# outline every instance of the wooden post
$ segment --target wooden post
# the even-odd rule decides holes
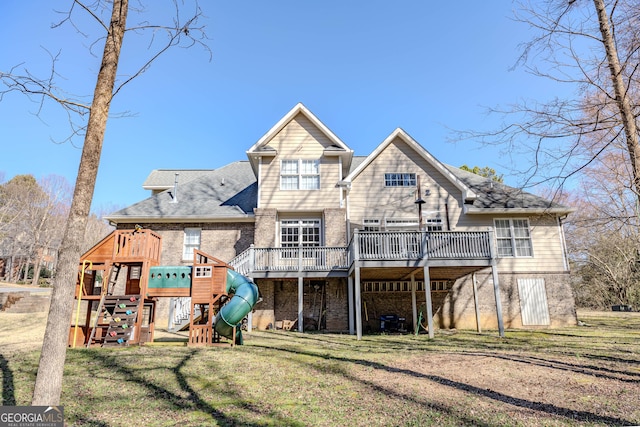
[[[348,312],[349,332],[350,336],[355,334],[354,315],[354,290],[353,277],[349,276],[347,279],[348,297]]]
[[[481,325],[478,298],[477,282],[476,273],[474,273],[476,272],[472,273],[472,282],[474,298],[475,312],[477,328],[477,332],[480,333],[482,332]]]
[[[359,256],[360,249],[359,246],[359,231],[356,227],[354,230],[353,242],[354,248],[353,254],[354,258],[353,260],[354,264],[354,278],[355,300],[355,314],[356,332],[357,340],[362,340],[362,312],[361,289],[360,277]]]
[[[303,317],[304,292],[303,277],[299,274],[298,281],[298,332],[304,332]]]
[[[491,265],[494,293],[496,304],[496,312],[498,324],[499,334],[500,337],[504,337],[504,326],[502,313],[501,300],[497,267],[497,255],[495,247],[493,230],[489,228],[489,239],[491,258]]]
[[[419,332],[418,316],[417,309],[417,297],[416,293],[417,289],[415,277],[415,273],[411,273],[411,289],[412,307],[412,311],[414,330],[415,333]]]
[[[423,267],[424,271],[424,284],[426,300],[426,304],[428,328],[428,335],[430,339],[434,339],[434,331],[433,320],[432,305],[431,290],[429,270],[428,264]]]

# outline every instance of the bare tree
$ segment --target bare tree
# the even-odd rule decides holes
[[[6,89],[0,93],[0,99],[9,92],[16,91],[35,97],[43,106],[46,100],[52,100],[65,108],[69,116],[84,118],[88,114],[87,122],[71,120],[72,136],[83,135],[84,141],[78,173],[68,218],[62,240],[56,276],[32,402],[33,405],[58,405],[61,393],[64,363],[66,355],[69,319],[71,318],[77,269],[95,185],[105,131],[112,99],[123,87],[145,71],[158,56],[173,46],[189,46],[199,43],[206,47],[202,42],[204,36],[203,29],[196,24],[201,12],[197,4],[193,16],[185,21],[180,20],[178,2],[174,1],[176,16],[171,26],[162,26],[145,24],[127,29],[127,19],[130,11],[129,0],[114,0],[108,3],[97,1],[89,5],[79,0],[74,0],[61,23],[75,25],[74,14],[80,12],[88,14],[104,33],[100,40],[104,43],[101,61],[91,102],[87,104],[64,95],[54,84],[55,70],[45,79],[36,78],[28,72],[20,73],[15,69],[0,75]],[[127,31],[141,31],[145,29],[152,30],[152,45],[157,39],[157,34],[162,31],[167,38],[142,66],[135,72],[118,80],[117,73],[124,36]],[[105,5],[111,3],[111,8],[107,18],[101,15]],[[53,55],[55,65],[58,56]]]
[[[636,0],[544,0],[521,5],[516,18],[531,27],[536,36],[524,45],[519,62],[533,75],[571,86],[576,93],[573,99],[556,98],[551,100],[525,101],[504,109],[492,109],[492,113],[503,114],[503,127],[487,132],[468,131],[460,132],[459,137],[476,139],[485,143],[502,145],[508,154],[530,160],[529,165],[522,170],[522,161],[518,165],[526,178],[526,185],[546,184],[561,187],[567,180],[575,178],[599,156],[611,150],[620,149],[611,146],[617,141],[624,141],[625,162],[631,166],[634,192],[640,201],[640,168],[636,117],[638,116],[638,70],[640,41],[639,26],[640,3]]]
[[[41,179],[40,185],[46,196],[41,204],[39,210],[41,215],[32,224],[34,247],[33,254],[34,264],[32,284],[37,285],[39,280],[42,264],[46,259],[50,258],[57,259],[57,253],[59,249],[65,222],[67,220],[71,195],[71,188],[65,178],[59,176],[51,175]]]

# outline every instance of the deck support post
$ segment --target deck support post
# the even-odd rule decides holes
[[[423,267],[424,271],[424,284],[426,300],[426,306],[427,314],[426,314],[428,326],[428,335],[430,339],[434,339],[434,332],[433,319],[432,306],[431,289],[429,269],[428,264]]]
[[[357,340],[362,340],[362,305],[361,294],[360,271],[359,261],[360,247],[360,240],[359,231],[356,227],[354,230],[353,243],[353,253],[354,275],[355,301],[355,314],[356,332]]]
[[[477,281],[476,272],[472,273],[472,282],[474,299],[475,313],[476,318],[477,332],[480,333],[482,332],[480,317],[480,313],[478,299]]]
[[[303,277],[300,275],[298,278],[298,332],[304,332],[303,317],[304,292],[304,286]]]
[[[362,340],[362,307],[361,294],[360,271],[360,267],[356,265],[354,272],[355,280],[354,278],[355,296],[355,302],[356,332],[357,340]]]
[[[354,314],[355,309],[354,306],[354,287],[353,280],[352,276],[348,276],[347,280],[348,300],[348,313],[349,335],[355,335]]]
[[[501,299],[497,266],[497,254],[494,241],[494,234],[493,229],[489,228],[489,239],[491,262],[491,267],[495,299],[496,303],[496,311],[499,333],[499,337],[504,337],[504,327],[501,303]]]
[[[418,334],[420,325],[418,324],[417,303],[417,298],[416,293],[417,289],[415,277],[415,273],[411,273],[411,289],[412,309],[413,323],[414,329],[414,333]]]

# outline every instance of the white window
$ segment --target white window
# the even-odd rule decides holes
[[[282,220],[280,226],[281,230],[280,235],[281,247],[287,248],[310,247],[319,247],[321,243],[320,219],[302,219],[300,220]],[[297,252],[292,250],[289,254],[284,256],[295,257]],[[307,257],[311,255],[303,255]]]
[[[281,160],[281,190],[315,190],[320,188],[319,160],[306,160],[299,159],[295,160]]]
[[[427,219],[423,219],[423,220],[425,224],[425,230],[428,231],[443,231],[443,227],[442,220],[441,218],[425,218]]]
[[[380,230],[380,220],[376,219],[364,219],[363,222],[363,231],[368,232],[379,232]]]
[[[531,239],[528,219],[496,219],[495,223],[498,257],[529,257],[533,256]]]
[[[201,235],[201,228],[185,228],[184,231],[183,257],[183,261],[192,261],[194,256],[193,253],[194,249],[200,249]]]
[[[385,173],[385,187],[416,187],[416,173]]]

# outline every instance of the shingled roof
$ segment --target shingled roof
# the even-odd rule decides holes
[[[201,176],[179,184],[175,196],[172,188],[155,195],[135,204],[106,216],[107,220],[117,223],[144,222],[172,222],[176,220],[180,222],[217,221],[223,220],[234,221],[253,220],[253,212],[257,202],[257,182],[248,161],[238,161],[213,171],[202,171]]]
[[[147,222],[162,222],[235,221],[251,221],[254,217],[253,211],[257,204],[257,182],[249,161],[238,161],[216,170],[194,170],[186,182],[179,182],[175,199],[172,188],[107,216],[106,219],[116,223]],[[475,192],[477,196],[471,204],[465,205],[465,212],[469,214],[524,213],[546,213],[559,214],[570,213],[572,209],[516,188],[511,187],[449,165],[444,165],[452,174]],[[366,157],[354,156],[352,169],[361,163]],[[163,183],[167,182],[169,174],[163,174]]]
[[[562,214],[572,212],[573,209],[513,187],[496,182],[489,178],[483,177],[450,165],[445,165],[449,171],[462,181],[475,192],[477,196],[473,203],[465,206],[466,213],[472,214],[483,213],[545,213]]]

